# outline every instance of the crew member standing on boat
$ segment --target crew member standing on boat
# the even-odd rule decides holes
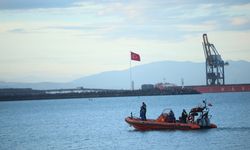
[[[170,122],[174,122],[175,124],[176,120],[176,119],[173,111],[171,110],[170,109],[169,116]]]
[[[143,101],[140,111],[140,116],[142,120],[146,120],[146,105]]]
[[[187,123],[187,122],[186,120],[188,116],[186,110],[184,108],[182,113],[181,120],[182,123]]]

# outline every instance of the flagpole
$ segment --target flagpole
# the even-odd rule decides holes
[[[141,59],[140,60],[140,55],[136,53],[130,51],[130,78],[131,86],[131,90],[134,90],[134,82],[132,78],[132,73],[131,62],[132,60],[136,61],[140,61]]]
[[[130,87],[132,91],[132,77],[131,66],[131,50],[130,53],[130,85],[131,87]]]

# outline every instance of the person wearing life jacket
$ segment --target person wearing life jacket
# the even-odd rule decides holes
[[[143,101],[141,108],[140,109],[140,115],[141,119],[145,121],[146,119],[146,105]]]

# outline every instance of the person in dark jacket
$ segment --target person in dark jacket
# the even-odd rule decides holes
[[[187,115],[188,117],[186,110],[184,108],[182,113],[181,120],[182,123],[187,123],[186,118],[187,120]]]
[[[171,110],[170,109],[169,116],[170,122],[174,122],[175,124],[176,120],[176,119],[173,111]]]
[[[143,101],[140,111],[140,115],[141,119],[145,121],[146,119],[146,105]]]

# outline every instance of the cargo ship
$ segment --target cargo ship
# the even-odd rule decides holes
[[[223,85],[199,85],[189,86],[185,86],[186,88],[190,88],[197,91],[201,93],[211,93],[228,92],[250,92],[250,84],[227,84]]]

